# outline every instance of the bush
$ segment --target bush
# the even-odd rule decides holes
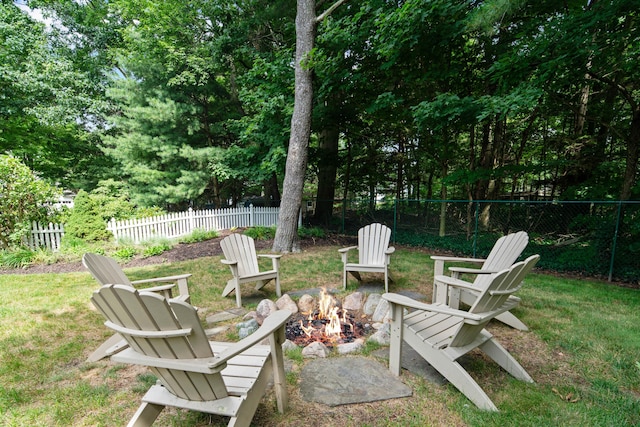
[[[159,255],[166,251],[170,250],[172,248],[172,244],[170,240],[165,238],[154,239],[154,240],[142,243],[144,247],[142,255],[144,258],[152,256]]]
[[[22,268],[28,266],[33,260],[35,253],[31,250],[27,248],[20,248],[13,250],[4,250],[0,252],[0,265],[1,265],[7,268]]]
[[[214,230],[207,231],[202,229],[197,228],[192,231],[190,235],[180,238],[180,242],[185,243],[194,243],[209,240],[218,237],[218,232]]]
[[[298,236],[303,239],[306,238],[322,238],[326,237],[326,233],[324,232],[326,231],[321,228],[317,227],[308,228],[304,227],[302,227],[298,229]]]
[[[99,212],[97,206],[90,197],[84,190],[80,190],[77,195],[74,201],[74,207],[65,226],[65,235],[83,240],[88,242],[105,241],[110,239],[112,235],[106,228],[106,224]]]
[[[276,227],[272,227],[256,226],[257,227],[252,227],[245,230],[244,234],[256,240],[267,240],[275,238]]]
[[[121,261],[126,262],[130,260],[135,256],[137,252],[135,248],[131,247],[122,247],[114,252],[113,256],[117,259]]]

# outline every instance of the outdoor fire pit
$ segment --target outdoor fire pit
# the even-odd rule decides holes
[[[323,289],[319,293],[318,307],[309,313],[296,313],[288,321],[285,330],[286,338],[302,348],[314,342],[320,342],[330,347],[340,344],[350,343],[357,339],[370,333],[372,329],[366,316],[360,313],[352,312],[342,308],[335,299]]]

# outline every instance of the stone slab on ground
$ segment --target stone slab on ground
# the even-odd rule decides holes
[[[447,380],[410,346],[403,341],[402,348],[401,366],[408,371],[420,376],[433,383],[440,385],[446,384]],[[387,361],[389,357],[389,347],[388,347],[373,351],[373,355]],[[388,371],[388,362],[386,362],[385,367]]]
[[[246,310],[240,307],[240,308],[236,307],[212,314],[206,318],[207,323],[211,324],[233,319],[239,317],[246,315]]]
[[[302,369],[300,387],[302,398],[307,401],[320,403],[331,406],[371,402],[411,396],[412,390],[389,372],[388,368],[377,361],[363,357],[333,357],[325,359],[315,359],[308,362]]]

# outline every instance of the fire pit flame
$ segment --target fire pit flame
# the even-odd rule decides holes
[[[341,309],[337,306],[335,298],[328,294],[325,288],[322,288],[319,295],[318,304],[318,310],[313,311],[300,317],[290,324],[287,329],[288,338],[300,345],[318,341],[330,345],[338,343],[350,342],[362,334],[362,324],[354,324],[354,317],[345,309]]]

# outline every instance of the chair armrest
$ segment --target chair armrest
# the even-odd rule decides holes
[[[394,253],[395,251],[395,247],[391,246],[390,248],[389,246],[385,252],[385,254],[390,255]]]
[[[471,258],[458,257],[446,256],[431,256],[431,259],[435,261],[452,262],[466,262],[477,263],[481,264],[485,262],[485,259]]]
[[[476,263],[482,265],[485,260],[476,258],[466,258],[447,256],[431,256],[431,259],[434,260],[434,276],[440,275],[444,274],[444,262],[463,262]]]
[[[356,249],[359,247],[357,246],[352,246],[348,247],[342,248],[338,250],[341,253],[345,253],[349,251],[350,250]]]
[[[258,254],[257,257],[260,258],[264,258],[271,259],[272,263],[272,270],[274,270],[278,271],[279,269],[279,263],[280,259],[282,256],[282,254]]]
[[[279,310],[267,317],[259,329],[250,335],[238,342],[232,345],[216,356],[214,361],[210,362],[210,367],[213,368],[221,364],[225,364],[231,358],[259,343],[269,336],[275,333],[278,329],[283,328],[285,324],[292,314],[289,310]]]
[[[258,254],[257,257],[274,259],[278,259],[282,257],[282,254]]]
[[[428,311],[455,316],[466,319],[472,322],[479,322],[484,319],[485,316],[480,316],[476,314],[456,309],[453,309],[445,305],[437,304],[429,304],[420,302],[400,294],[390,293],[386,293],[381,296],[390,303],[400,305],[409,308]]]
[[[471,268],[461,267],[449,267],[448,270],[455,273],[460,274],[492,274],[500,272],[497,270],[488,270]]]
[[[168,290],[170,290],[176,286],[173,282],[172,284],[163,285],[151,287],[143,288],[139,289],[139,290],[147,292],[163,293]]]
[[[239,262],[225,259],[221,259],[221,262],[226,265],[232,266],[233,265],[237,265],[238,263]]]
[[[467,290],[477,291],[479,290],[478,286],[474,286],[474,285],[468,282],[449,276],[443,275],[439,275],[434,278],[434,282],[440,283],[445,285],[463,289],[469,289]]]
[[[136,284],[150,283],[159,282],[175,282],[179,280],[183,280],[188,278],[192,276],[192,274],[181,274],[181,275],[153,278],[147,279],[143,279],[132,281],[131,283],[135,285]]]

